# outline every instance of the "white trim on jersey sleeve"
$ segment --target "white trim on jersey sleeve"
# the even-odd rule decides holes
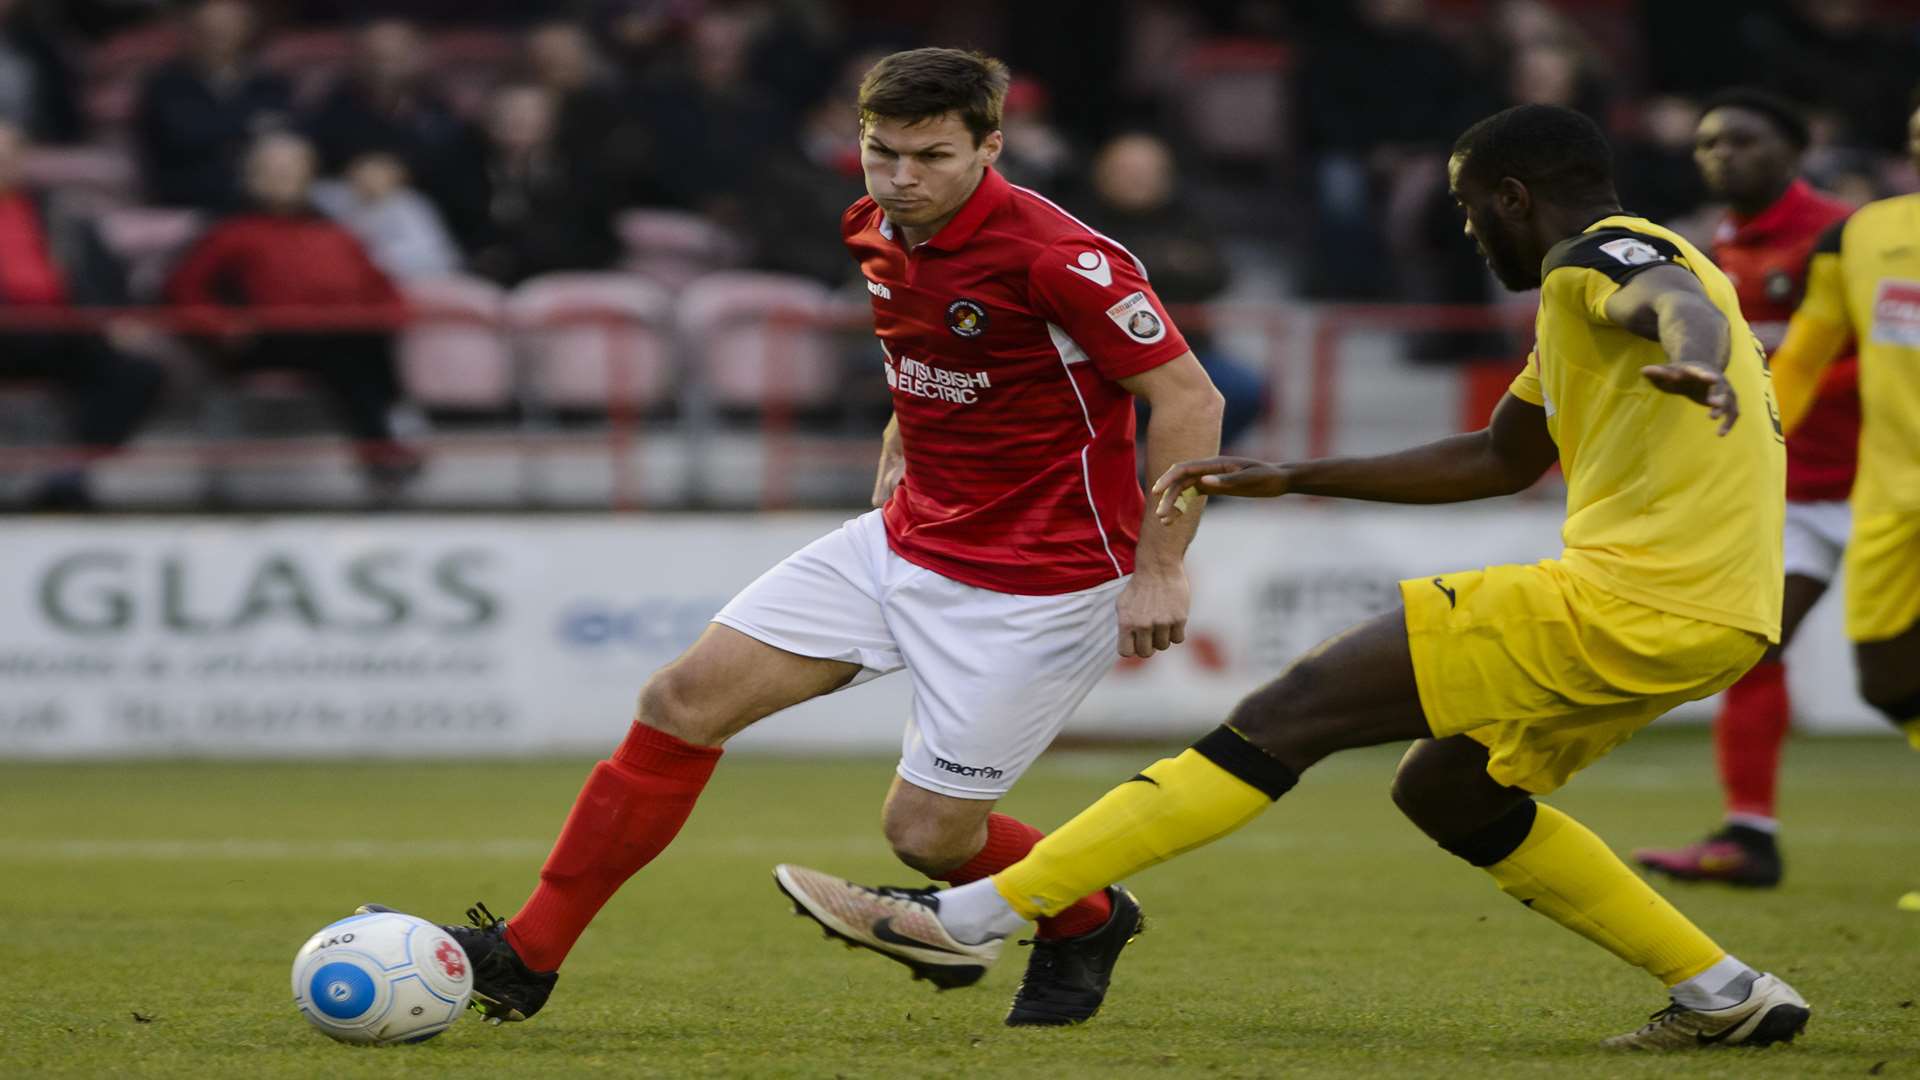
[[[1082,347],[1062,328],[1048,321],[1048,332],[1062,365],[1063,373],[1080,406],[1089,437],[1080,454],[1083,478],[1083,488],[1106,553],[1118,576],[1123,576],[1124,572],[1113,553],[1106,529],[1093,495],[1088,452],[1097,433],[1091,422],[1090,412],[1071,370],[1072,363],[1085,363],[1088,359]]]

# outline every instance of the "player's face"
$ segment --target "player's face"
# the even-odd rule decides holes
[[[999,157],[1003,139],[999,131],[990,132],[976,146],[971,132],[957,114],[951,113],[914,123],[885,118],[872,119],[863,130],[861,156],[867,191],[894,224],[914,229],[942,222],[957,212],[978,184],[986,167]]]
[[[1540,285],[1539,266],[1542,256],[1529,254],[1527,236],[1522,224],[1531,205],[1523,189],[1491,188],[1462,173],[1463,157],[1454,157],[1448,165],[1450,193],[1467,218],[1464,233],[1472,240],[1496,278],[1509,290],[1517,292],[1530,290]]]
[[[1764,116],[1735,106],[1713,109],[1701,119],[1695,134],[1694,158],[1708,189],[1717,198],[1738,202],[1765,197],[1783,188],[1798,170],[1798,157],[1793,147]]]

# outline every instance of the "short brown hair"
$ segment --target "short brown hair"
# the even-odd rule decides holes
[[[880,60],[867,72],[860,85],[858,103],[862,127],[882,118],[915,123],[955,112],[972,134],[976,147],[987,134],[999,128],[1010,75],[1005,63],[979,52],[949,48],[929,47],[893,53]]]

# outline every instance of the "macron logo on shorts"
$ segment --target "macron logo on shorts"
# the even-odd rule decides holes
[[[940,757],[934,757],[933,764],[938,768],[963,777],[990,779],[1000,779],[1005,775],[1001,770],[989,767],[961,765]]]

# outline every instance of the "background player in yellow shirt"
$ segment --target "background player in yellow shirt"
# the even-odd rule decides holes
[[[1920,194],[1871,202],[1823,236],[1809,263],[1806,292],[1772,364],[1783,424],[1790,432],[1810,411],[1822,373],[1851,339],[1858,342],[1862,411],[1859,473],[1852,494],[1853,523],[1844,565],[1847,634],[1854,641],[1860,696],[1905,732],[1911,745],[1920,751]],[[1920,100],[1909,118],[1909,154],[1920,169]],[[1920,912],[1920,891],[1903,896],[1900,907]]]
[[[1745,325],[1731,282],[1683,238],[1619,210],[1608,147],[1597,125],[1574,110],[1524,105],[1479,122],[1457,141],[1449,169],[1454,194],[1490,267],[1511,290],[1541,287],[1536,352],[1486,429],[1391,455],[1282,465],[1222,457],[1174,467],[1156,485],[1163,517],[1179,517],[1182,493],[1270,496],[1297,493],[1408,503],[1455,502],[1523,491],[1558,459],[1569,482],[1562,558],[1402,581],[1402,607],[1334,637],[1240,704],[1222,727],[1131,778],[993,878],[941,892],[867,888],[794,865],[775,869],[780,887],[833,934],[927,972],[985,971],[1009,934],[1077,897],[1238,829],[1293,787],[1302,771],[1338,750],[1414,739],[1393,783],[1394,802],[1445,849],[1482,868],[1511,896],[1662,980],[1672,1001],[1642,1028],[1607,1041],[1618,1048],[1668,1049],[1790,1041],[1810,1014],[1792,988],[1729,955],[1648,886],[1583,825],[1537,801],[1672,706],[1722,690],[1755,663],[1780,631],[1784,455],[1759,347]]]

